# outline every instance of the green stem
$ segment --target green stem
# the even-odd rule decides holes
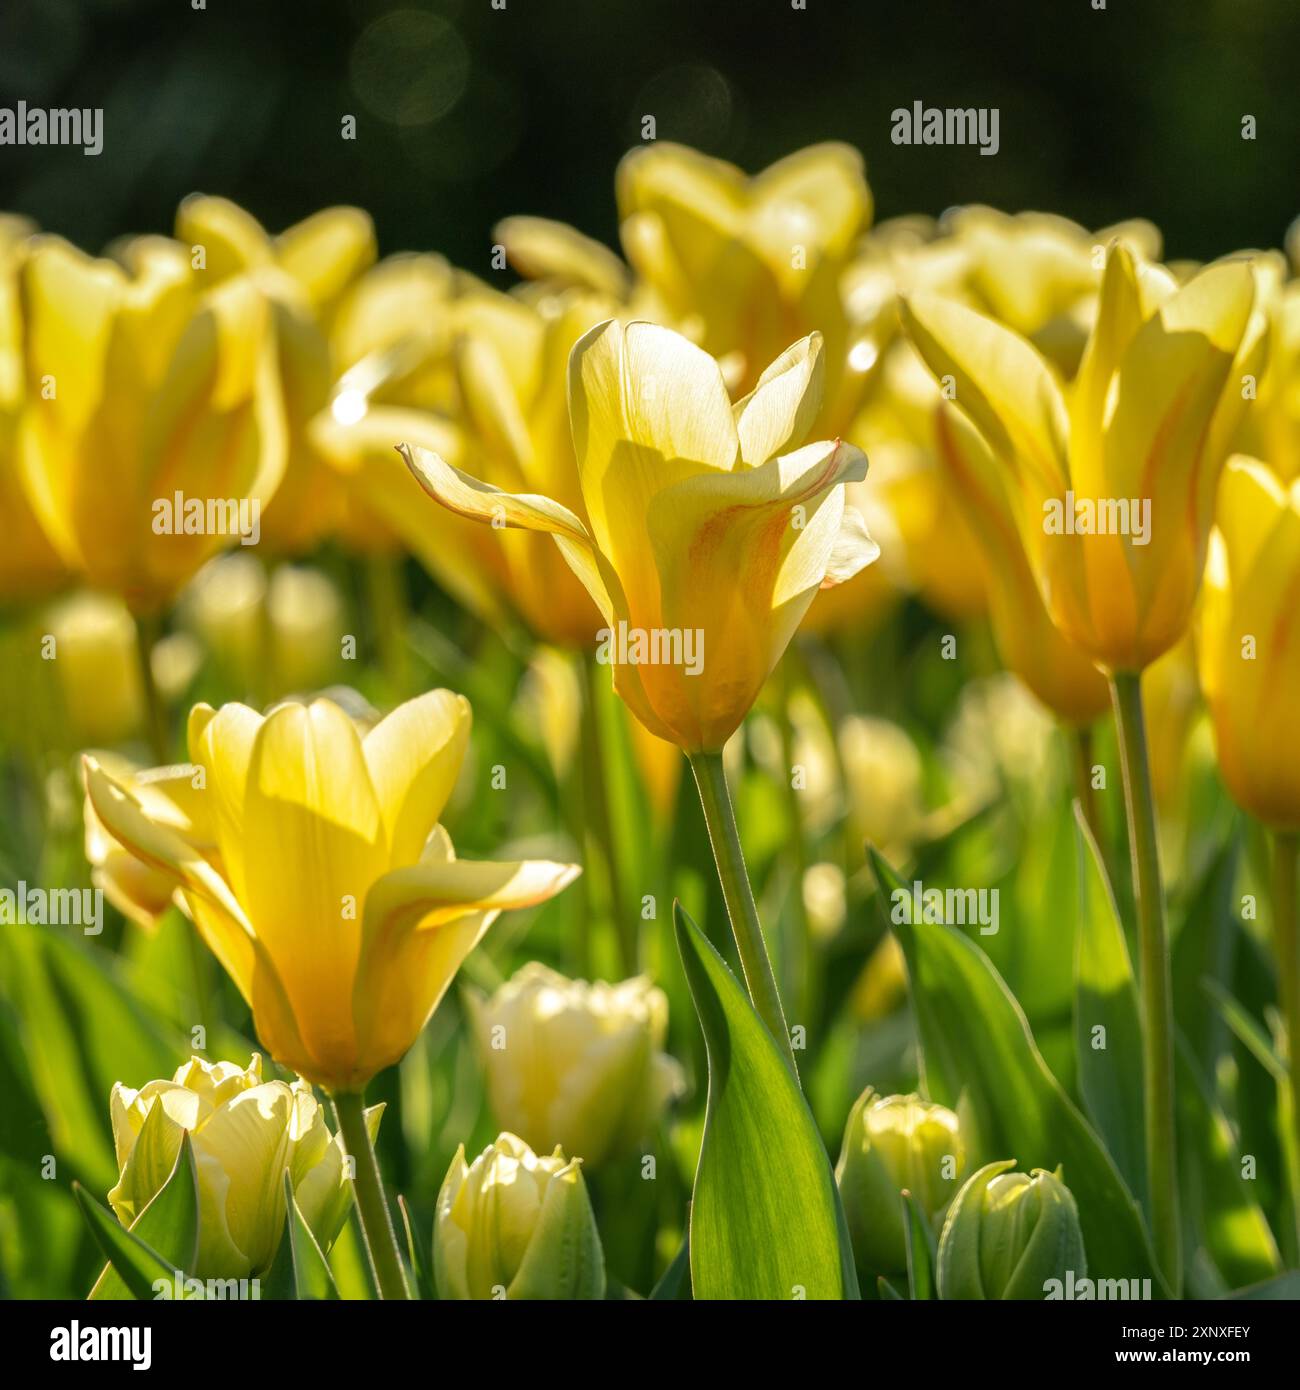
[[[689,754],[705,818],[719,878],[748,991],[755,1008],[776,1041],[792,1072],[798,1076],[784,1012],[772,969],[745,865],[720,751]]]
[[[400,700],[409,688],[409,674],[406,649],[407,604],[402,568],[402,559],[400,555],[378,554],[367,557],[365,564],[366,597],[371,610],[379,659],[394,701]]]
[[[627,977],[635,975],[640,967],[636,922],[630,911],[630,903],[625,891],[611,817],[606,777],[604,735],[594,653],[586,651],[581,658],[584,682],[584,731],[583,744],[587,795],[590,800],[589,829],[595,839],[606,869],[610,900],[610,910],[618,941],[621,968]]]
[[[336,1118],[346,1153],[353,1158],[355,1170],[353,1188],[362,1232],[376,1286],[382,1299],[403,1300],[410,1296],[392,1217],[384,1193],[377,1159],[365,1121],[362,1092],[340,1092],[332,1095]]]
[[[169,747],[165,707],[153,673],[152,651],[161,634],[161,619],[156,615],[136,615],[134,624],[138,665],[146,707],[146,733],[155,763],[160,766],[167,764]]]
[[[1287,1167],[1293,1218],[1300,1249],[1300,1088],[1296,1073],[1297,1060],[1300,1056],[1300,931],[1297,920],[1297,857],[1300,852],[1300,833],[1279,831],[1273,835],[1274,847],[1272,888],[1273,928],[1279,978],[1279,994],[1284,1014],[1289,1072],[1286,1097],[1291,1131]]]
[[[1154,1239],[1157,1257],[1175,1298],[1181,1290],[1181,1239],[1174,1109],[1172,988],[1152,789],[1139,674],[1118,672],[1111,678],[1111,692],[1121,756],[1140,944],[1146,1151]]]
[[[1077,726],[1067,730],[1073,755],[1073,771],[1076,796],[1080,802],[1085,819],[1099,847],[1104,844],[1099,823],[1097,802],[1092,780],[1093,750],[1092,730],[1090,726]]]
[[[795,738],[790,709],[793,687],[790,671],[791,656],[788,648],[778,667],[779,721],[783,768],[783,789],[789,826],[789,843],[793,880],[784,976],[788,991],[805,1021],[812,1017],[813,988],[812,975],[812,944],[803,892],[808,863],[803,811],[798,790],[794,784]]]

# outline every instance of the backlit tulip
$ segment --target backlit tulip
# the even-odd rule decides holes
[[[937,1262],[937,1285],[941,1300],[1042,1300],[1048,1292],[1048,1281],[1086,1278],[1086,1256],[1074,1197],[1057,1174],[1035,1169],[1032,1175],[1014,1171],[1014,1159],[985,1165],[964,1184],[949,1208],[940,1237]]]
[[[435,691],[402,705],[362,736],[344,710],[327,699],[279,705],[264,717],[244,705],[196,706],[189,720],[190,771],[203,786],[202,814],[179,826],[152,813],[145,801],[91,758],[86,759],[87,790],[105,830],[137,857],[172,874],[200,932],[251,1006],[258,1035],[278,1062],[335,1091],[354,1091],[409,1050],[465,957],[502,910],[540,903],[566,886],[578,868],[541,861],[498,863],[459,861],[438,819],[460,770],[471,724],[468,702],[446,691]]]
[[[539,1152],[557,1146],[592,1167],[632,1152],[651,1133],[666,1105],[683,1084],[679,1065],[662,1051],[667,1028],[667,998],[643,976],[612,985],[571,980],[536,962],[530,962],[488,1000],[471,995],[471,1013],[495,1117]]]
[[[619,165],[615,183],[626,257],[662,308],[654,317],[673,323],[728,366],[729,383],[738,394],[753,390],[766,366],[795,338],[817,329],[826,339],[825,388],[818,433],[844,432],[863,387],[863,372],[850,360],[858,329],[840,285],[856,241],[871,221],[872,197],[858,152],[848,145],[824,142],[793,153],[751,178],[733,165],[671,142],[657,142],[632,150]]]
[[[240,276],[207,292],[186,247],[152,236],[126,243],[118,260],[92,259],[53,237],[35,242],[22,269],[28,395],[18,433],[26,490],[41,521],[66,563],[100,588],[118,592],[139,612],[156,611],[215,552],[260,534],[260,513],[278,485],[285,458],[284,423],[277,380],[271,310],[254,283]]]
[[[0,548],[0,604],[29,599],[54,590],[66,581],[66,569],[45,533],[23,489],[17,454],[18,419],[26,390],[22,352],[22,321],[18,275],[33,227],[21,218],[0,215],[0,515],[4,520],[4,544]]]
[[[744,717],[819,588],[849,578],[877,554],[858,513],[845,507],[842,482],[865,475],[865,456],[838,440],[797,447],[816,414],[821,394],[821,340],[816,334],[792,346],[765,371],[755,391],[732,409],[717,362],[677,334],[654,325],[610,320],[580,338],[569,361],[569,403],[579,482],[587,520],[547,496],[508,493],[469,476],[427,451],[404,444],[402,453],[427,490],[449,509],[494,525],[549,532],[601,611],[615,689],[649,731],[689,751],[718,750]]]
[[[858,1265],[864,1276],[906,1273],[907,1267],[902,1191],[910,1192],[927,1218],[935,1220],[956,1193],[965,1168],[965,1147],[960,1135],[958,1117],[951,1109],[911,1096],[878,1097],[869,1087],[855,1102],[846,1124],[836,1175]]]
[[[263,1081],[261,1058],[255,1053],[246,1069],[229,1062],[210,1063],[196,1056],[179,1068],[171,1080],[152,1080],[138,1090],[116,1083],[109,1102],[120,1178],[108,1198],[120,1221],[129,1226],[171,1176],[185,1132],[190,1134],[198,1182],[199,1212],[197,1260],[194,1269],[183,1271],[199,1278],[239,1278],[264,1274],[274,1259],[284,1227],[286,1207],[282,1176],[287,1169],[297,1204],[321,1247],[328,1251],[345,1218],[352,1195],[340,1139],[330,1136],[321,1107],[303,1082]],[[383,1107],[373,1107],[366,1117],[373,1134]]]
[[[603,1251],[578,1159],[566,1159],[559,1147],[550,1156],[539,1156],[514,1134],[504,1133],[468,1166],[460,1146],[439,1194],[433,1234],[433,1262],[438,1293],[441,1300],[598,1300],[604,1297],[605,1275]]]
[[[1231,460],[1223,475],[1206,573],[1199,646],[1201,680],[1213,722],[1218,761],[1229,790],[1237,802],[1266,825],[1279,830],[1300,830],[1300,746],[1294,734],[1300,701],[1300,529],[1300,482],[1285,486],[1262,464],[1239,456]]]
[[[1138,264],[1122,241],[1110,251],[1096,319],[1077,378],[1066,395],[1045,359],[1019,335],[960,305],[919,291],[903,306],[904,324],[931,372],[977,429],[1004,469],[1021,539],[1048,611],[1063,635],[1107,673],[1139,671],[1174,644],[1188,625],[1202,571],[1217,478],[1243,402],[1243,380],[1257,372],[1264,348],[1264,317],[1255,307],[1255,279],[1248,263],[1226,261],[1202,271],[1181,287],[1162,269]]]

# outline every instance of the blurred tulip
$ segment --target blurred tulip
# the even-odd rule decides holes
[[[1004,470],[1025,550],[1052,620],[1067,639],[1108,673],[1137,672],[1171,647],[1187,628],[1203,567],[1215,486],[1242,403],[1240,382],[1257,371],[1265,345],[1265,320],[1255,306],[1255,278],[1248,264],[1228,262],[1209,267],[1179,289],[1166,271],[1138,264],[1122,241],[1110,250],[1096,321],[1068,402],[1045,360],[1017,334],[962,306],[918,291],[902,308],[908,333],[937,381],[951,383],[955,404],[977,428]]]
[[[837,440],[784,452],[803,437],[821,399],[821,342],[817,334],[790,347],[764,374],[756,391],[732,409],[717,363],[674,332],[648,324],[609,321],[580,338],[570,358],[570,408],[580,488],[591,528],[575,512],[545,496],[506,493],[469,476],[420,447],[401,446],[408,463],[431,495],[454,512],[498,525],[551,533],[603,615],[615,689],[650,732],[691,752],[718,750],[744,717],[820,586],[848,579],[877,554],[858,513],[844,506],[842,481],[865,474],[866,458]],[[652,661],[641,665],[632,641],[647,647]],[[699,657],[693,674],[685,658],[689,641]],[[652,640],[669,659],[654,663]]]
[[[916,1095],[879,1097],[869,1086],[854,1104],[847,1121],[836,1174],[857,1265],[864,1278],[907,1272],[902,1191],[910,1192],[927,1218],[936,1220],[957,1191],[965,1164],[965,1147],[959,1132],[958,1116],[948,1108],[922,1100]]]
[[[210,1063],[196,1056],[179,1068],[171,1081],[155,1079],[137,1091],[116,1082],[109,1102],[120,1177],[108,1198],[121,1223],[129,1226],[166,1182],[174,1167],[185,1131],[190,1134],[198,1180],[199,1216],[197,1265],[186,1273],[199,1278],[242,1278],[266,1273],[280,1244],[286,1213],[282,1176],[287,1169],[297,1204],[323,1250],[329,1250],[347,1214],[352,1192],[340,1139],[332,1137],[310,1088],[301,1082],[263,1081],[260,1055],[254,1054],[246,1070],[230,1062]],[[372,1132],[378,1126],[382,1105],[366,1113]]]
[[[667,998],[643,976],[612,985],[571,980],[537,962],[529,962],[489,999],[470,994],[470,1016],[487,1071],[489,1093],[496,1118],[540,1151],[556,1145],[592,1167],[631,1153],[652,1131],[664,1109],[682,1087],[681,1067],[662,1050],[667,1030]]]
[[[504,1133],[467,1166],[463,1145],[458,1148],[439,1195],[433,1235],[433,1261],[438,1297],[443,1300],[599,1300],[605,1296],[604,1254],[578,1159],[567,1160],[559,1147],[549,1156],[539,1156],[514,1134]]]
[[[888,720],[852,714],[841,723],[838,737],[853,836],[858,845],[871,844],[893,862],[905,857],[925,833],[924,765],[917,747],[905,730]]]
[[[0,517],[4,518],[4,544],[0,549],[0,604],[43,596],[66,583],[67,570],[42,528],[23,489],[17,454],[18,421],[26,389],[24,379],[22,317],[19,290],[19,274],[33,226],[21,218],[0,215]]]
[[[754,390],[765,367],[794,338],[817,329],[826,339],[826,382],[816,433],[832,434],[844,430],[862,386],[862,377],[849,362],[856,329],[841,293],[840,280],[857,239],[871,221],[872,200],[859,153],[848,145],[827,142],[797,151],[750,179],[735,166],[666,141],[630,151],[618,168],[616,186],[623,243],[629,261],[664,309],[661,315],[730,367],[729,384],[738,395]]]
[[[59,601],[45,613],[43,621],[48,635],[53,641],[50,665],[54,673],[59,704],[71,745],[118,744],[140,731],[145,715],[145,700],[135,621],[123,601],[111,595],[82,590]]]
[[[124,244],[119,261],[92,259],[51,237],[36,240],[22,269],[28,398],[20,423],[18,443],[26,488],[41,522],[67,564],[101,588],[121,593],[138,613],[152,613],[166,603],[210,555],[260,531],[260,511],[278,486],[285,460],[284,423],[277,380],[271,308],[254,283],[241,276],[207,292],[184,247],[152,236]]]
[[[192,770],[202,770],[205,817],[187,829],[155,817],[140,797],[91,758],[86,759],[87,790],[105,830],[139,858],[171,873],[200,932],[252,1008],[257,1033],[276,1060],[335,1092],[356,1092],[378,1071],[398,1061],[413,1044],[464,959],[501,910],[539,903],[561,890],[578,872],[577,867],[544,862],[496,863],[458,861],[438,818],[459,773],[469,734],[470,709],[463,697],[437,690],[400,706],[362,737],[344,711],[330,700],[281,704],[264,718],[244,705],[195,706],[188,725]]]
[[[1007,1171],[1015,1167],[1014,1159],[985,1165],[964,1184],[949,1208],[940,1237],[937,1264],[938,1297],[947,1300],[1043,1300],[1049,1280],[1083,1279],[1086,1275],[1086,1256],[1074,1197],[1057,1174],[1035,1169],[1031,1175]]]
[[[1300,706],[1300,629],[1294,620],[1300,601],[1300,482],[1285,488],[1261,463],[1239,456],[1232,459],[1224,472],[1207,567],[1199,646],[1201,679],[1214,727],[1218,761],[1230,793],[1241,806],[1273,830],[1300,830],[1300,749],[1294,736],[1296,711]]]
[[[1271,303],[1268,364],[1260,383],[1257,402],[1244,414],[1240,451],[1262,459],[1286,484],[1300,477],[1300,280],[1292,280],[1276,290]]]

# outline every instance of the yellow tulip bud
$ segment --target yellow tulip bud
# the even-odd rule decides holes
[[[1001,464],[1026,556],[1052,621],[1067,640],[1107,673],[1140,671],[1173,645],[1188,627],[1203,568],[1215,487],[1246,394],[1246,380],[1257,374],[1266,346],[1266,321],[1256,302],[1256,275],[1248,263],[1228,261],[1208,267],[1180,286],[1166,270],[1140,263],[1121,240],[1110,249],[1096,317],[1077,377],[1066,395],[1045,359],[1024,338],[955,302],[918,292],[902,304],[903,323],[930,371]]]
[[[18,444],[28,493],[46,531],[69,566],[84,573],[95,586],[121,593],[136,611],[153,611],[165,604],[210,555],[260,531],[260,508],[273,494],[284,468],[285,442],[269,303],[250,280],[240,276],[206,291],[187,247],[155,236],[127,243],[119,261],[92,259],[51,237],[35,243],[22,269],[29,396],[21,419]]]
[[[796,448],[816,414],[822,391],[821,338],[815,334],[791,347],[762,374],[757,388],[732,410],[718,363],[676,333],[650,324],[608,321],[582,336],[569,358],[569,408],[581,493],[587,520],[548,496],[508,492],[470,477],[419,446],[401,445],[409,465],[429,493],[450,510],[498,526],[550,533],[605,620],[596,659],[613,667],[614,688],[649,731],[689,752],[718,750],[745,716],[819,588],[850,578],[878,553],[858,513],[844,504],[843,481],[866,474],[861,452],[836,440]]]
[[[910,1192],[928,1219],[937,1219],[956,1192],[965,1163],[965,1148],[960,1135],[958,1118],[954,1111],[911,1095],[880,1098],[869,1087],[854,1104],[848,1119],[836,1173],[857,1264],[865,1278],[907,1271],[902,1190]]]
[[[299,1208],[324,1250],[332,1244],[346,1214],[351,1192],[340,1139],[329,1135],[321,1108],[306,1084],[262,1080],[261,1058],[255,1054],[246,1070],[228,1062],[210,1063],[196,1056],[179,1068],[172,1079],[151,1081],[138,1090],[116,1083],[109,1102],[120,1179],[107,1198],[121,1222],[129,1227],[171,1175],[185,1131],[190,1134],[198,1180],[199,1202],[198,1252],[195,1269],[186,1272],[200,1278],[239,1278],[264,1274],[276,1255],[286,1216],[281,1176],[287,1169]],[[367,1113],[371,1126],[377,1125],[380,1107]]]
[[[50,665],[55,676],[61,707],[74,745],[113,744],[127,739],[141,727],[144,713],[144,693],[137,648],[135,621],[122,601],[110,595],[83,591],[58,602],[45,616],[45,625],[53,643]]]
[[[567,1160],[558,1146],[550,1157],[539,1156],[514,1134],[504,1133],[467,1167],[462,1145],[454,1158],[439,1195],[433,1242],[434,1273],[439,1297],[444,1300],[598,1300],[604,1297],[605,1275],[603,1251],[578,1159]]]
[[[540,1151],[556,1146],[593,1167],[629,1153],[652,1131],[668,1101],[682,1088],[680,1065],[662,1051],[667,1028],[667,998],[643,976],[612,984],[570,980],[538,962],[529,962],[487,1000],[470,995],[474,1029],[486,1067],[489,1094],[496,1119]]]
[[[1228,789],[1239,804],[1269,827],[1279,830],[1300,830],[1300,752],[1294,734],[1296,711],[1300,706],[1300,630],[1294,620],[1300,598],[1300,482],[1285,488],[1269,470],[1254,461],[1236,456],[1225,469],[1207,567],[1199,646],[1201,680],[1214,727],[1217,756]]]
[[[937,1279],[939,1298],[989,1300],[1044,1299],[1049,1281],[1086,1277],[1086,1256],[1074,1197],[1057,1174],[1035,1169],[1032,1174],[1006,1171],[1014,1168],[1014,1159],[989,1164],[970,1177],[953,1201],[943,1225],[938,1248]]]
[[[334,1091],[353,1091],[406,1053],[441,999],[460,964],[502,910],[537,904],[564,888],[579,868],[542,861],[492,863],[459,861],[438,818],[457,780],[469,735],[470,709],[463,697],[436,690],[401,706],[363,734],[341,706],[327,699],[279,704],[265,717],[242,705],[195,706],[188,721],[190,762],[201,771],[201,813],[179,826],[92,757],[85,758],[87,791],[106,832],[136,857],[171,876],[200,932],[250,1005],[258,1035],[279,1063]]]

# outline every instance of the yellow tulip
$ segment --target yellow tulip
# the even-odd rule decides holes
[[[49,666],[56,678],[57,704],[73,745],[116,744],[130,737],[141,729],[146,709],[134,621],[124,602],[112,595],[80,591],[58,601],[43,617],[47,638],[51,639]]]
[[[1300,280],[1293,280],[1277,290],[1272,303],[1268,365],[1260,384],[1258,400],[1243,417],[1242,452],[1261,458],[1287,484],[1300,475]]]
[[[1289,831],[1300,829],[1300,751],[1294,734],[1296,711],[1300,706],[1300,627],[1295,620],[1300,607],[1300,482],[1286,488],[1260,463],[1240,456],[1231,459],[1223,476],[1206,574],[1199,644],[1201,682],[1213,721],[1218,760],[1228,789],[1239,804],[1270,828]]]
[[[260,509],[272,495],[283,470],[285,445],[269,306],[249,279],[237,278],[206,292],[185,248],[160,237],[128,242],[117,261],[91,259],[58,240],[37,240],[23,268],[28,395],[18,433],[25,485],[42,524],[69,566],[85,574],[96,587],[120,592],[137,612],[152,612],[163,606],[208,557],[260,527]]]
[[[550,1156],[540,1156],[515,1135],[504,1132],[468,1166],[463,1145],[458,1148],[439,1194],[433,1237],[433,1262],[438,1295],[441,1300],[599,1300],[605,1295],[604,1254],[578,1159],[567,1160],[559,1147]]]
[[[452,511],[497,525],[550,533],[602,613],[615,689],[649,731],[689,751],[718,750],[743,719],[819,588],[849,578],[877,555],[859,514],[844,505],[843,481],[865,476],[865,456],[837,440],[788,451],[803,438],[821,403],[821,339],[816,334],[793,345],[764,372],[755,391],[732,409],[717,362],[685,339],[655,325],[610,320],[580,338],[569,363],[569,401],[579,483],[588,521],[549,497],[504,492],[473,478],[420,447],[401,446],[408,463],[430,493]]]
[[[330,352],[329,329],[350,286],[375,262],[377,251],[372,220],[360,209],[349,207],[326,208],[273,238],[249,212],[227,199],[196,194],[181,203],[176,217],[176,237],[202,257],[202,274],[212,286],[238,276],[252,276],[274,307],[279,364],[288,432],[288,454],[283,479],[263,518],[263,542],[271,553],[302,554],[338,528],[345,502],[339,482],[311,446],[306,433],[308,421],[327,405],[337,371]]]
[[[1139,671],[1173,645],[1188,626],[1204,563],[1215,485],[1242,406],[1242,378],[1257,373],[1265,345],[1265,320],[1256,307],[1255,278],[1246,262],[1223,262],[1207,268],[1180,287],[1159,267],[1138,266],[1122,241],[1110,249],[1096,321],[1068,400],[1047,362],[1022,337],[959,304],[918,291],[903,306],[904,325],[929,369],[980,433],[1005,471],[1021,539],[1048,611],[1061,633],[1106,673]]]
[[[539,1151],[557,1146],[592,1167],[629,1154],[652,1131],[668,1101],[682,1088],[679,1064],[662,1051],[667,1028],[667,997],[643,975],[616,985],[570,980],[538,962],[529,962],[487,1000],[470,994],[473,1026],[487,1071],[488,1089],[496,1119]]]
[[[849,360],[859,329],[842,295],[840,281],[859,236],[871,222],[872,198],[859,153],[845,144],[825,143],[799,150],[751,178],[732,165],[667,141],[630,151],[617,169],[616,188],[623,243],[629,261],[663,310],[653,316],[674,323],[714,356],[727,358],[733,388],[740,394],[754,389],[765,366],[791,341],[816,329],[826,337],[826,386],[819,432],[843,431],[862,389],[862,375]]]
[[[956,409],[941,402],[933,414],[938,460],[949,485],[948,495],[964,517],[965,530],[979,546],[992,626],[1001,660],[1052,712],[1071,724],[1088,725],[1110,705],[1106,681],[1085,653],[1071,644],[1054,626],[1037,587],[1019,531],[1008,487],[995,459],[978,433]]]
[[[328,1250],[345,1219],[352,1195],[341,1140],[330,1135],[321,1108],[303,1082],[263,1081],[261,1059],[256,1053],[245,1070],[230,1062],[210,1063],[196,1056],[179,1068],[171,1080],[154,1080],[137,1090],[116,1082],[109,1102],[120,1180],[107,1197],[121,1223],[129,1226],[170,1177],[186,1131],[190,1135],[198,1182],[199,1214],[196,1267],[183,1272],[202,1279],[255,1277],[269,1269],[280,1243],[286,1212],[282,1175],[288,1171],[296,1202],[322,1248]],[[373,1133],[383,1107],[375,1107],[366,1115]]]
[[[0,517],[4,517],[4,544],[0,548],[0,604],[13,600],[21,601],[49,593],[66,581],[67,570],[42,528],[23,488],[17,453],[17,432],[21,407],[25,395],[19,274],[33,227],[21,218],[0,215]]]
[[[437,690],[401,705],[362,736],[342,708],[328,700],[280,705],[264,717],[244,705],[196,706],[189,719],[190,771],[202,786],[203,814],[181,827],[153,814],[146,802],[92,758],[86,760],[87,788],[106,831],[137,857],[172,875],[201,934],[250,1005],[258,1035],[275,1060],[333,1091],[357,1091],[378,1071],[398,1061],[413,1043],[464,960],[501,910],[537,904],[558,892],[578,873],[578,867],[539,861],[499,863],[459,861],[438,818],[455,783],[469,738],[470,709],[463,697]]]

